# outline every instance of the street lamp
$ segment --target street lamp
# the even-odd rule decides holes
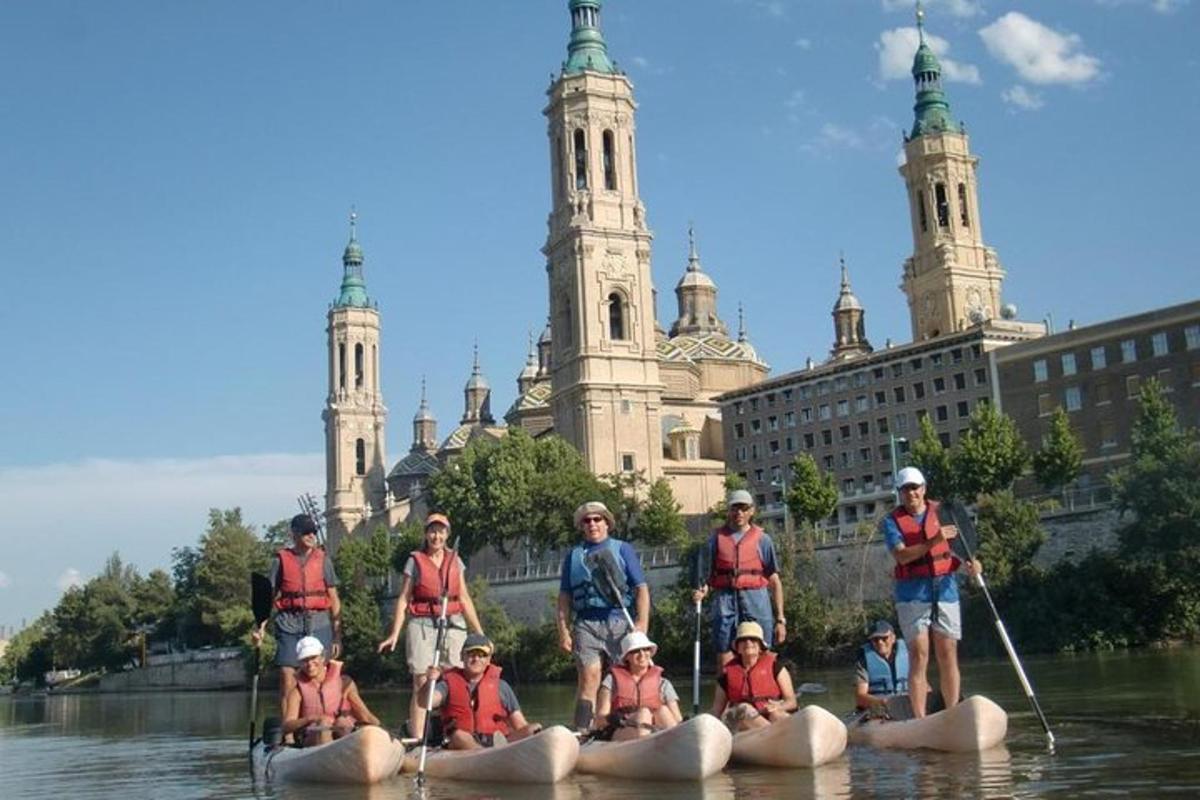
[[[785,534],[790,533],[790,520],[789,509],[787,499],[787,472],[790,468],[790,465],[782,468],[779,479],[771,481],[771,486],[776,487],[780,487],[782,493],[783,503],[784,529]]]
[[[893,491],[895,503],[899,504],[899,488],[896,484],[897,475],[898,473],[897,452],[896,447],[898,442],[907,444],[908,440],[904,437],[898,437],[893,434],[889,434],[891,462],[893,483]]]

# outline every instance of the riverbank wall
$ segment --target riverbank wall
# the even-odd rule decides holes
[[[101,676],[97,690],[103,692],[178,691],[204,691],[243,688],[247,685],[247,674],[241,648],[223,648],[205,651],[195,651],[151,657],[147,666],[108,674]]]

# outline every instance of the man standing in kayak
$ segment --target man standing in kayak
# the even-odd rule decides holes
[[[467,635],[461,651],[461,666],[444,671],[430,666],[425,679],[435,681],[431,709],[440,708],[448,749],[471,750],[495,745],[497,733],[510,743],[542,731],[542,724],[528,722],[521,711],[516,695],[507,681],[501,679],[501,668],[491,662],[495,645],[480,632]],[[420,699],[422,706],[428,702],[428,694],[422,693]]]
[[[710,538],[705,554],[709,566],[707,583],[693,593],[693,602],[701,602],[711,591],[715,593],[711,607],[713,637],[717,652],[718,671],[732,660],[735,629],[740,622],[751,621],[758,623],[763,631],[765,649],[784,642],[786,637],[786,622],[782,582],[776,568],[776,553],[771,537],[753,523],[754,505],[752,496],[745,490],[734,490],[727,494],[727,524],[718,529]]]
[[[316,637],[333,659],[341,655],[341,607],[336,586],[338,582],[332,561],[317,543],[317,526],[308,514],[298,514],[290,522],[294,547],[278,550],[269,575],[274,591],[276,653],[275,662],[280,668],[280,706],[283,711],[287,697],[296,684],[295,672],[299,664],[296,654],[299,641],[306,636]],[[256,646],[261,642],[267,623],[265,619],[260,627],[251,633]]]
[[[906,467],[897,475],[900,503],[880,524],[882,538],[895,560],[895,598],[898,620],[909,650],[908,688],[915,719],[925,717],[928,691],[927,669],[931,644],[938,663],[941,690],[947,709],[958,703],[961,681],[957,658],[957,644],[962,635],[958,585],[954,574],[963,563],[951,552],[950,541],[959,534],[955,525],[941,525],[938,515],[938,502],[926,499],[926,481],[918,468]],[[976,574],[981,568],[978,562],[967,561],[969,574]]]
[[[327,743],[350,733],[357,724],[379,725],[380,721],[368,708],[359,695],[356,685],[350,677],[342,672],[342,661],[324,659],[325,647],[319,638],[308,636],[299,641],[294,651],[299,667],[296,683],[285,699],[282,732],[286,735],[300,734],[305,746]]]
[[[634,629],[646,634],[650,612],[650,595],[637,553],[629,543],[611,537],[610,532],[615,525],[615,518],[602,502],[587,502],[578,507],[574,514],[575,525],[583,539],[565,557],[562,568],[557,606],[557,623],[560,648],[574,655],[577,668],[577,692],[574,723],[577,730],[587,730],[593,721],[596,697],[602,674],[602,656],[611,664],[621,663],[621,640],[629,632],[629,624],[625,617],[631,610]]]

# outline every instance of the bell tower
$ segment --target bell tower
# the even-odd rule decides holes
[[[908,299],[914,341],[929,339],[999,317],[1004,273],[995,250],[983,244],[978,200],[977,171],[978,158],[971,154],[965,129],[953,121],[942,85],[940,62],[924,40],[923,10],[917,5],[919,41],[912,68],[916,94],[914,127],[904,140],[905,163],[900,168],[908,197],[914,252],[904,263],[901,287]]]
[[[385,505],[386,485],[385,429],[387,413],[379,381],[379,347],[380,319],[378,310],[368,297],[363,276],[363,252],[356,238],[356,213],[350,217],[350,238],[343,255],[344,274],[339,295],[330,308],[327,316],[328,368],[328,395],[322,416],[325,423],[327,487],[326,496],[326,517],[330,549],[335,550],[342,537],[351,534],[372,512],[381,510]]]
[[[635,135],[635,105],[630,81],[609,58],[599,21],[600,0],[569,0],[572,27],[567,60],[548,90],[547,118],[551,166],[551,210],[545,247],[551,323],[551,404],[555,430],[580,450],[589,469],[597,474],[642,471],[652,480],[661,475],[663,451],[660,419],[662,386],[659,378],[650,258],[652,237],[638,193]]]

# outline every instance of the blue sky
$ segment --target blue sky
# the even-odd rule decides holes
[[[0,6],[0,287],[6,300],[0,330],[10,345],[0,420],[0,500],[8,513],[0,551],[0,625],[14,625],[53,604],[62,586],[94,574],[114,548],[145,571],[168,563],[170,548],[195,542],[207,508],[240,505],[260,525],[291,514],[296,493],[323,489],[324,314],[338,287],[350,206],[357,206],[368,288],[383,313],[383,374],[392,461],[407,451],[422,373],[444,436],[458,419],[475,338],[499,413],[512,401],[529,331],[539,332],[546,316],[543,240],[550,193],[543,94],[564,56],[569,29],[566,0],[523,0],[513,3],[32,1]],[[873,343],[908,340],[908,312],[896,284],[911,243],[897,156],[912,113],[913,4],[904,0],[608,0],[601,17],[610,52],[636,85],[641,190],[655,238],[653,265],[663,321],[675,318],[673,287],[686,262],[686,225],[694,219],[702,263],[719,285],[721,312],[732,327],[742,300],[751,338],[778,374],[828,352],[839,251],[844,251]],[[927,31],[943,59],[952,111],[966,123],[980,166],[981,229],[1008,271],[1004,294],[1024,318],[1095,321],[1196,297],[1200,65],[1196,54],[1197,4],[1186,0],[928,1]]]

